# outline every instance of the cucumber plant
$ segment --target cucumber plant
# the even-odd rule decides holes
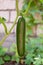
[[[23,58],[25,55],[25,20],[22,15],[18,20],[17,24],[16,35],[17,46],[17,50],[20,57],[21,58]]]

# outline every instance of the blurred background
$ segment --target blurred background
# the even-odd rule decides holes
[[[43,65],[43,0],[18,0],[19,7],[18,5],[19,9],[19,11],[22,12],[24,18],[26,22],[26,38],[25,41],[26,39],[25,44],[25,58],[26,56],[25,63],[28,65]],[[10,36],[9,34],[6,40],[4,39],[6,41],[3,42],[2,39],[3,39],[5,35],[5,31],[3,26],[4,25],[0,24],[0,43],[1,45],[2,41],[3,43],[1,47],[0,45],[0,65],[3,64],[3,61],[4,61],[5,64],[5,61],[3,60],[3,56],[4,56],[6,61],[8,62],[10,60],[11,61],[15,61],[19,62],[19,58],[17,50],[16,37],[16,24],[13,29],[13,31],[12,29]],[[15,20],[17,15],[16,8],[16,0],[0,0],[0,22],[1,24],[2,18],[1,17],[5,18],[6,19],[5,23],[7,27],[8,31],[10,30]],[[6,53],[8,53],[7,56],[6,58]],[[10,52],[12,53],[9,53]]]

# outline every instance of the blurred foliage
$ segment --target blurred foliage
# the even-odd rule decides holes
[[[3,59],[3,58],[5,54],[8,50],[8,48],[3,48],[1,45],[0,48],[0,65],[4,64],[5,63]],[[7,59],[7,58],[6,57],[6,59]]]
[[[2,58],[0,58],[0,65],[4,64],[4,62]]]
[[[26,36],[26,38],[25,51],[25,55],[26,59],[24,60],[27,65],[30,65],[32,63],[35,65],[41,65],[39,64],[43,65],[43,38],[29,38],[29,40]],[[14,55],[13,55],[11,60],[14,61],[15,59],[18,63],[19,62],[19,58],[17,50],[17,45],[16,44],[12,44],[11,48],[12,47],[11,49],[13,50],[9,50],[14,52]],[[14,50],[16,51],[13,51]],[[38,63],[38,61],[39,61],[39,62]]]
[[[32,62],[34,65],[40,65],[40,64],[43,65],[43,38],[28,38],[28,37],[26,37],[26,44],[25,44],[25,57],[27,58],[24,60],[27,65],[30,65]],[[7,48],[0,47],[0,50],[2,52],[0,56],[0,64],[3,64],[4,63],[3,58],[7,63],[10,60],[19,62],[19,56],[17,51],[17,45],[13,43],[10,48],[10,47],[9,52],[15,53],[11,57],[9,55],[5,55],[7,51],[8,52],[8,49]],[[5,53],[3,54],[3,53]],[[38,61],[40,61],[38,62]],[[4,49],[4,50],[3,50]],[[2,51],[3,51],[3,52]]]
[[[28,10],[27,14],[25,15],[24,16],[26,20],[26,22],[33,24],[36,23],[34,24],[42,22],[43,24],[43,19],[42,21],[43,17],[43,0],[32,0],[32,3],[31,0],[24,0],[23,6],[22,9],[22,13],[24,13],[27,9],[30,2],[31,2],[30,7]],[[34,18],[36,13],[39,13],[39,15],[42,19],[39,21],[38,22],[39,18],[38,20]],[[36,17],[37,17],[37,16],[36,15]],[[36,21],[36,22],[35,23],[35,21]]]
[[[33,27],[35,27],[36,25],[38,25],[38,24],[43,24],[43,0],[24,0],[23,7],[22,7],[22,13],[25,13],[26,12],[26,10],[28,10],[28,12],[27,13],[23,15],[26,21],[26,45],[25,48],[26,48],[26,53],[25,53],[26,54],[26,59],[25,62],[27,65],[30,65],[31,63],[35,65],[43,65],[43,34],[41,33],[41,34],[39,34],[39,37],[34,38],[34,37],[31,38],[31,37],[28,36],[33,34]],[[40,28],[38,29],[43,30],[43,27],[41,25]],[[29,5],[29,9],[27,9],[28,8],[28,5]],[[30,2],[31,2],[31,5]],[[31,1],[32,1],[32,2]],[[29,4],[30,4],[30,5]]]
[[[9,51],[12,52],[14,52],[14,55],[13,55],[11,60],[13,61],[17,60],[15,61],[19,62],[19,55],[18,55],[16,43],[13,43],[12,46],[11,46]]]
[[[4,56],[6,54],[4,53],[8,51],[8,49],[6,48],[4,48],[0,46],[0,56]]]
[[[11,59],[9,55],[5,55],[4,57],[4,61],[8,62],[8,61],[12,60]]]
[[[25,63],[29,65],[32,63],[35,65],[43,65],[43,38],[30,38],[29,41],[27,39],[26,46],[26,58]],[[39,62],[38,63],[38,61],[39,61]]]
[[[43,24],[43,0],[24,0],[23,5],[21,12],[24,13],[25,13],[27,9],[29,11],[25,14],[23,14],[24,17],[26,21],[26,32],[27,30],[26,35],[28,32],[28,35],[33,33],[32,28],[33,30],[33,26],[34,27],[38,24]],[[41,35],[42,36],[40,33],[39,37]],[[31,1],[31,5],[30,3]],[[28,8],[29,6],[29,10]],[[40,27],[41,27],[41,26],[40,25]]]
[[[43,11],[43,0],[32,0],[32,2],[29,10],[38,10]],[[24,11],[25,11],[28,5],[31,0],[24,0],[23,12]]]

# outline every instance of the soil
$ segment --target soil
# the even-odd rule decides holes
[[[12,56],[12,54],[10,53],[4,53],[6,54],[3,56],[0,56],[3,60],[5,63],[0,65],[4,65],[26,65],[24,61],[23,64],[20,63],[20,60],[18,64],[15,60],[13,61],[11,60]],[[10,60],[6,61],[4,58],[4,56],[5,56],[8,55],[10,58]]]
[[[18,63],[15,61],[12,61],[8,62],[4,62],[6,63],[2,65],[27,65],[25,63],[21,64],[22,63]]]
[[[11,57],[13,55],[11,54],[7,54],[7,53],[3,56],[2,55],[2,59],[3,59],[5,63],[1,65],[28,65],[24,63],[26,62],[23,62],[23,64],[20,63],[20,60],[18,64],[16,61],[12,61],[11,59],[9,61],[5,61],[4,58],[4,56],[8,55],[9,56]],[[33,65],[33,63],[32,61],[30,65]],[[24,59],[25,59],[25,58],[24,57]]]

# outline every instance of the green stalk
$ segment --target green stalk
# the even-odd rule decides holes
[[[19,11],[18,4],[18,0],[16,0],[16,6],[17,16],[19,16]]]
[[[26,10],[23,14],[24,15],[26,15],[28,12],[30,8],[30,6],[33,0],[30,0],[30,1]]]
[[[16,0],[16,4],[17,16],[10,30],[8,34],[6,34],[2,40],[1,39],[0,45],[2,45],[11,32],[15,25],[19,14],[18,4],[18,0]]]
[[[2,40],[0,42],[0,47],[2,45],[11,32],[14,27],[16,23],[15,23],[17,19],[17,16],[16,18],[8,34],[6,34]]]
[[[8,34],[7,29],[7,28],[4,22],[2,22],[3,27],[4,25],[5,33]]]

